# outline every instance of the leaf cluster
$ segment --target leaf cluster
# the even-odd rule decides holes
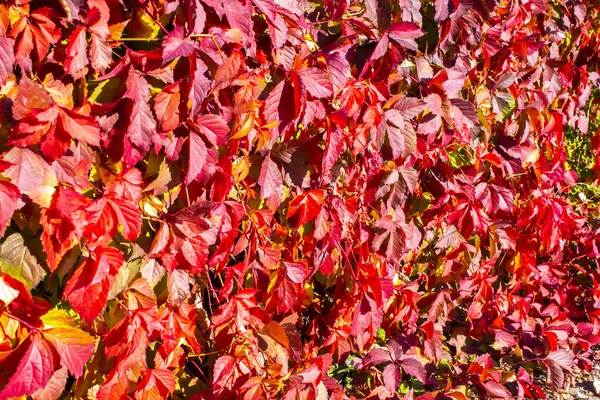
[[[598,112],[600,9],[588,1],[504,0],[119,0],[11,0],[0,3],[0,399],[28,396],[35,399],[88,398],[101,400],[178,398],[205,399],[396,399],[545,398],[537,376],[546,372],[550,390],[559,390],[575,367],[592,369],[591,351],[600,341],[600,228],[598,214],[600,131]]]

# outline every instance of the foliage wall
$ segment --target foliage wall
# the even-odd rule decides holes
[[[0,397],[127,399],[191,398],[196,399],[289,399],[404,398],[409,399],[544,398],[538,377],[547,374],[548,389],[559,390],[574,367],[591,369],[591,348],[600,341],[599,211],[600,133],[598,114],[599,9],[592,2],[529,0],[314,0],[11,0],[0,3],[0,354]]]

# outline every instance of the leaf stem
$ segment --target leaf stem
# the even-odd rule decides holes
[[[18,317],[12,314],[13,313],[6,312],[5,314],[10,318],[17,321],[21,324],[25,326],[31,330],[36,332],[40,330],[40,328],[34,326]]]
[[[128,38],[122,38],[124,37],[117,39],[111,39],[111,41],[120,42],[146,42],[163,40],[163,38],[134,38],[136,37]]]
[[[192,38],[211,38],[217,49],[222,60],[223,61],[225,61],[224,55],[213,34],[193,34],[189,36]]]

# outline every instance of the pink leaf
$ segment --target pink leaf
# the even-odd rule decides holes
[[[224,146],[227,142],[229,131],[229,127],[223,118],[220,115],[206,114],[204,115],[199,115],[195,120],[199,130],[213,146]]]
[[[185,180],[187,186],[198,177],[204,167],[208,155],[208,151],[203,139],[198,135],[194,133],[190,133],[189,140],[189,152],[188,171]]]
[[[280,191],[282,187],[282,178],[281,173],[277,164],[268,156],[264,160],[262,164],[260,175],[258,182],[261,188],[260,191],[261,198],[268,198],[273,194]]]
[[[511,393],[506,387],[501,384],[497,382],[491,381],[487,381],[489,382],[484,382],[483,385],[486,391],[492,395],[498,398],[512,398],[512,394]]]
[[[399,22],[389,27],[387,31],[390,37],[402,46],[415,51],[417,50],[417,45],[415,39],[423,36],[424,32],[415,23],[407,22]]]
[[[0,236],[4,234],[6,228],[13,214],[17,207],[17,202],[20,196],[20,192],[16,186],[8,182],[0,181]]]
[[[383,374],[383,379],[385,386],[390,392],[395,393],[399,387],[401,379],[401,373],[398,367],[394,364],[390,364],[385,367]]]
[[[426,381],[426,372],[424,367],[419,360],[411,356],[403,356],[400,361],[400,364],[403,370],[408,374],[418,379],[420,382],[425,383]]]
[[[14,40],[10,39],[3,35],[0,35],[0,85],[3,85],[6,81],[13,73],[14,64],[15,60],[14,55]]]
[[[572,368],[574,364],[574,358],[573,354],[569,351],[565,349],[560,349],[550,353],[546,356],[546,360],[552,361],[559,365],[562,368],[572,373]]]
[[[363,362],[363,366],[375,366],[379,365],[383,363],[392,361],[389,353],[382,348],[377,348],[372,350],[364,357]]]
[[[325,73],[317,68],[302,68],[294,71],[299,75],[303,84],[311,95],[318,98],[325,98],[331,96],[333,93],[333,85]]]
[[[192,54],[195,49],[194,43],[188,38],[184,38],[183,29],[181,26],[177,26],[174,31],[172,31],[168,38],[165,39],[162,44],[162,54],[163,64],[164,64],[178,57],[186,57]]]
[[[143,101],[135,101],[130,116],[130,123],[127,129],[127,135],[132,144],[136,145],[143,153],[147,152],[150,146],[153,134],[156,130],[156,122],[153,116],[150,108],[147,102]]]
[[[38,390],[46,386],[59,362],[49,343],[44,338],[37,334],[33,334],[31,342],[25,341],[20,345],[28,347],[20,360],[10,360],[12,357],[5,358],[3,364],[9,361],[14,361],[16,364],[8,365],[2,365],[2,371],[9,371],[14,370],[14,372],[6,385],[0,394],[0,398],[4,399],[23,396],[29,396]],[[20,348],[19,346],[11,355],[16,355]]]

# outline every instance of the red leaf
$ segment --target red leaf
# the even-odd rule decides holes
[[[268,156],[266,156],[262,164],[260,175],[258,182],[260,186],[260,194],[261,198],[266,198],[270,197],[273,193],[279,193],[282,189],[282,177],[278,165]]]
[[[12,109],[13,118],[20,120],[26,117],[35,111],[43,110],[49,108],[53,103],[52,98],[46,90],[38,83],[31,80],[26,76],[20,78],[17,96],[13,104]]]
[[[55,270],[65,254],[78,243],[79,238],[83,237],[84,230],[87,224],[87,214],[85,210],[90,201],[77,192],[71,189],[59,188],[53,197],[51,205],[46,209],[42,209],[41,213],[40,222],[43,228],[41,239],[44,250],[47,255],[47,262],[51,272]]]
[[[141,230],[142,222],[141,212],[137,204],[125,199],[111,199],[109,202],[114,212],[116,219],[122,228],[122,235],[128,240],[135,242]]]
[[[291,201],[288,207],[287,217],[290,222],[290,226],[294,227],[298,227],[312,221],[320,212],[325,192],[322,190],[312,190],[306,192],[299,196],[298,196]]]
[[[92,32],[89,50],[89,55],[91,62],[92,68],[93,66],[95,72],[102,75],[112,62],[112,49],[106,39],[108,38]]]
[[[141,399],[152,399],[167,398],[174,393],[176,385],[176,381],[172,371],[165,369],[148,369],[144,374],[138,386],[136,393],[136,399],[138,393],[141,397]]]
[[[563,370],[570,372],[572,372],[572,368],[574,364],[574,359],[573,355],[570,351],[563,349],[559,349],[548,354],[545,360],[549,363],[548,376],[548,381],[554,391],[558,391],[563,387],[565,375]]]
[[[550,353],[546,356],[546,360],[554,362],[562,368],[573,373],[572,368],[574,364],[574,358],[573,354],[569,351],[564,349],[560,349]]]
[[[5,230],[9,223],[11,219],[13,214],[17,207],[17,202],[20,197],[20,193],[18,188],[14,185],[8,182],[0,180],[0,236],[4,235]]]
[[[71,305],[88,323],[92,324],[95,318],[104,310],[110,289],[117,271],[125,261],[121,252],[115,248],[107,247],[100,247],[95,249],[77,270],[69,280],[65,286],[64,295]]]
[[[163,131],[172,131],[179,125],[180,121],[179,115],[180,97],[179,84],[174,84],[166,87],[154,97],[155,106],[154,107],[159,125]]]
[[[391,362],[392,360],[389,353],[382,348],[377,348],[372,350],[364,357],[363,362],[363,366],[376,366],[386,362]]]
[[[294,97],[294,89],[290,83],[284,80],[277,85],[270,93],[264,103],[263,114],[265,123],[268,124],[278,122],[278,131],[281,133],[288,127],[297,116],[296,113],[296,107]]]
[[[417,172],[414,168],[408,167],[398,167],[398,171],[405,183],[410,193],[414,193],[418,185],[418,181],[419,177]]]
[[[327,68],[332,85],[336,93],[340,92],[345,86],[351,76],[350,70],[350,65],[348,61],[342,54],[338,53],[333,53],[329,54],[324,54],[327,65]]]
[[[81,115],[71,110],[61,108],[59,114],[59,126],[71,137],[85,143],[95,146],[100,146],[100,131],[97,123],[93,118]]]
[[[194,53],[195,47],[193,42],[188,38],[184,38],[183,27],[177,26],[162,43],[162,59],[164,64],[178,57],[186,57]]]
[[[156,130],[156,122],[152,114],[150,107],[146,101],[135,101],[130,116],[130,123],[127,129],[127,135],[130,141],[141,150],[143,154],[147,153],[150,146],[153,135]]]
[[[275,321],[271,321],[265,325],[262,329],[263,332],[267,334],[277,342],[287,349],[291,348],[290,347],[289,341],[286,333],[283,327],[279,323]]]
[[[33,400],[56,400],[63,394],[69,375],[67,368],[63,367],[54,372],[54,373],[48,382],[45,387],[38,389],[32,396]]]
[[[563,388],[565,376],[563,370],[560,365],[556,362],[549,360],[549,366],[548,370],[547,379],[553,391],[557,392]]]
[[[0,393],[0,398],[4,399],[22,396],[30,396],[37,390],[46,386],[52,375],[58,366],[58,357],[49,344],[43,337],[38,334],[32,334],[31,338],[22,343],[14,352],[20,352],[21,347],[26,348],[25,352],[19,360],[5,359],[4,361],[18,362],[18,364],[7,365],[3,365],[2,371],[9,371],[14,370],[14,372],[6,385]]]
[[[127,392],[128,381],[123,375],[122,377],[119,368],[112,370],[108,375],[105,380],[98,392],[96,398],[99,400],[117,400],[121,399],[123,395]]]
[[[407,120],[411,119],[415,117],[425,110],[425,104],[423,100],[418,98],[412,97],[401,97],[396,101],[394,105],[394,109],[396,110]]]
[[[232,377],[235,367],[235,360],[232,356],[226,355],[222,355],[215,361],[213,369],[213,383],[217,388],[221,388],[230,386],[232,382],[233,376]]]
[[[229,131],[229,127],[220,115],[206,114],[204,115],[200,115],[196,117],[195,122],[200,133],[202,133],[213,146],[224,146],[227,142]]]
[[[87,52],[87,48],[86,31],[83,26],[78,26],[72,33],[69,39],[66,51],[65,70],[68,74],[72,75],[74,79],[81,79],[87,72],[88,59]]]
[[[388,137],[394,158],[405,157],[413,153],[416,147],[416,140],[417,138],[415,130],[410,122],[405,122],[400,112],[394,109],[390,109],[383,114],[388,123],[387,125]]]
[[[218,67],[215,73],[213,84],[213,90],[219,90],[225,87],[231,83],[239,74],[244,64],[244,58],[241,53],[237,51],[233,51],[229,57]]]
[[[190,59],[191,68],[190,77],[191,80],[189,88],[189,97],[191,104],[191,113],[190,117],[194,117],[198,112],[200,107],[210,90],[211,82],[209,78],[208,69],[204,62],[198,58],[192,56]]]
[[[333,86],[327,75],[323,71],[316,68],[302,68],[294,71],[295,73],[299,75],[301,81],[311,95],[318,98],[325,98],[331,96],[333,93]]]
[[[60,357],[62,366],[67,368],[75,378],[79,378],[83,373],[84,366],[93,354],[95,347],[95,339],[87,333],[77,328],[72,318],[64,311],[57,309],[53,309],[41,318],[44,324],[44,329],[43,334],[47,341],[52,344]]]
[[[286,268],[286,272],[288,277],[292,282],[297,283],[303,284],[306,279],[307,279],[308,275],[307,267],[304,263],[298,262],[291,262],[283,261]]]
[[[495,184],[490,184],[486,182],[481,182],[475,188],[475,196],[477,201],[481,203],[488,213],[494,214],[499,210],[505,212],[512,212],[514,201],[514,195],[509,189]]]

